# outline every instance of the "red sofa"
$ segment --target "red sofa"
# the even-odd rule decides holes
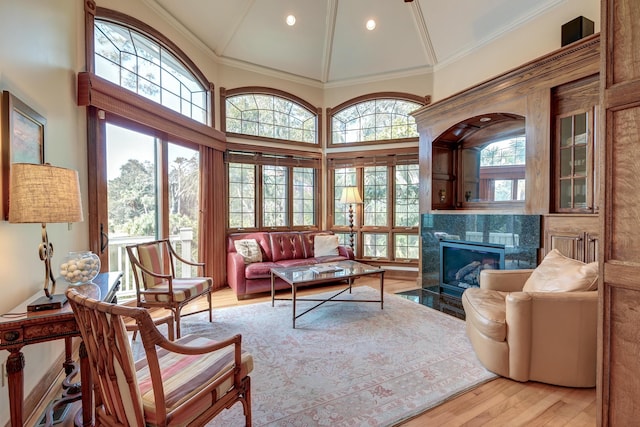
[[[239,299],[249,298],[252,294],[270,292],[271,286],[270,269],[276,267],[286,267],[306,265],[350,259],[354,259],[354,254],[350,247],[338,245],[338,255],[314,256],[314,240],[316,235],[329,235],[334,233],[327,231],[318,231],[300,232],[288,231],[286,232],[266,232],[234,233],[229,235],[227,241],[227,280],[229,285],[235,292]],[[236,251],[235,240],[256,239],[262,254],[262,261],[245,264],[244,257]],[[276,289],[288,289],[291,287],[279,278],[275,284]]]

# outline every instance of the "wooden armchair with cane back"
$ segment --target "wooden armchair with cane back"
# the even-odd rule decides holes
[[[184,274],[180,277],[176,275],[176,261],[182,263],[183,268],[190,269],[193,265],[199,269],[198,274],[204,274],[204,264],[187,260],[177,254],[169,239],[163,239],[132,245],[126,246],[136,286],[137,307],[154,308],[160,307],[171,310],[174,314],[176,337],[180,339],[181,333],[180,317],[182,309],[196,298],[206,295],[208,303],[209,321],[212,322],[212,314],[211,291],[213,283],[212,278],[202,276],[190,277]],[[206,310],[199,310],[189,314],[193,314]]]
[[[68,288],[67,294],[86,349],[96,392],[96,425],[119,426],[202,426],[221,412],[239,402],[243,405],[245,426],[251,426],[250,378],[249,374],[253,368],[253,357],[241,349],[241,336],[237,335],[219,342],[193,335],[187,335],[173,342],[166,339],[155,326],[147,309],[101,302],[78,292],[75,288]],[[136,320],[145,354],[141,359],[134,362],[132,350],[124,322],[125,316]]]

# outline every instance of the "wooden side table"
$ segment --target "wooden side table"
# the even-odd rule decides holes
[[[0,317],[0,348],[10,352],[6,366],[8,377],[11,423],[12,427],[23,427],[24,374],[25,360],[21,350],[26,345],[51,341],[61,339],[65,339],[65,358],[64,367],[67,375],[73,367],[72,354],[72,337],[80,336],[70,304],[65,304],[61,309],[33,312],[27,312],[27,305],[43,295],[41,291],[13,309],[11,313],[20,313],[10,317]],[[120,284],[121,272],[100,273],[93,281],[93,284],[78,286],[94,298],[104,301],[113,301]],[[93,387],[90,370],[88,363],[81,360],[80,364],[82,393],[82,411],[83,425],[93,425],[93,414],[92,393]]]

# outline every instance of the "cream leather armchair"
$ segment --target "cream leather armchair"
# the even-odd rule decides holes
[[[522,292],[523,287],[533,270],[482,270],[480,277],[480,288],[469,288],[463,293],[462,300],[466,316],[466,331],[479,360],[489,370],[499,375],[523,382],[534,381],[569,387],[594,387],[596,383],[597,331],[598,291],[550,292]]]

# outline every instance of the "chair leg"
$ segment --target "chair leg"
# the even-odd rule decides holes
[[[170,320],[169,320],[167,324],[168,332],[168,338],[170,341],[174,341],[175,339],[175,316]]]
[[[208,292],[207,295],[208,304],[209,312],[209,320],[211,324],[212,322],[212,299],[211,292]]]
[[[175,308],[175,315],[174,315],[176,335],[175,338],[178,339],[181,337],[181,331],[180,312],[180,307]]]
[[[251,393],[250,378],[248,375],[243,382],[245,383],[242,402],[244,411],[246,427],[251,427],[252,425],[251,397]]]

